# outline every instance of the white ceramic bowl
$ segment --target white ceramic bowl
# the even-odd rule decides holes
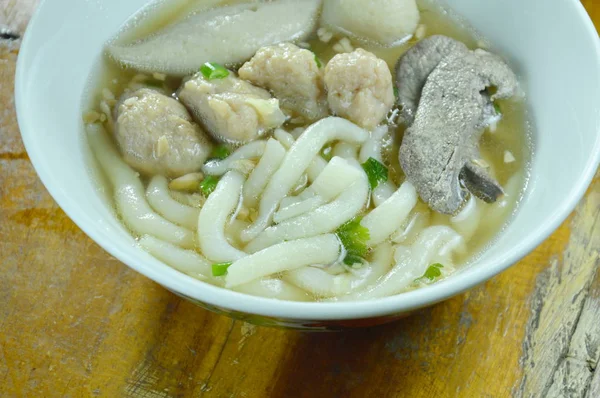
[[[521,259],[554,231],[579,201],[597,169],[600,156],[600,52],[598,33],[578,0],[449,0],[448,4],[495,44],[523,77],[536,132],[530,182],[518,215],[493,246],[480,260],[444,281],[419,290],[378,300],[352,303],[297,303],[247,296],[199,282],[161,263],[134,245],[134,240],[110,212],[91,179],[87,164],[88,150],[84,139],[82,121],[82,98],[90,72],[98,61],[105,41],[111,37],[129,16],[145,4],[148,0],[46,0],[40,5],[27,30],[19,56],[16,81],[16,103],[22,136],[32,163],[51,195],[78,226],[107,251],[129,266],[167,288],[208,308],[251,321],[295,327],[328,328],[369,325],[389,321],[462,292],[490,278]]]

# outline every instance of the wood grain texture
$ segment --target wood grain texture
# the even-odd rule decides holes
[[[339,334],[307,334],[256,327],[207,312],[177,297],[119,263],[91,241],[61,212],[38,180],[21,143],[15,117],[12,90],[19,40],[0,40],[0,305],[0,396],[13,397],[179,397],[190,396],[227,397],[383,397],[510,397],[600,397],[600,372],[596,371],[600,353],[600,275],[597,271],[600,246],[600,177],[596,179],[575,212],[552,236],[518,264],[480,287],[391,325]],[[37,1],[0,0],[0,26],[20,36]],[[600,4],[593,0],[582,1],[599,26]]]
[[[584,396],[597,365],[600,346],[600,275],[597,271],[599,261],[598,250],[600,246],[600,190],[597,184],[590,191],[572,221],[572,233],[566,249],[561,257],[553,259],[550,267],[538,276],[532,299],[533,304],[530,320],[526,329],[525,350],[523,359],[525,374],[520,391],[524,396],[532,396],[539,392],[544,396],[580,397]]]
[[[600,371],[595,371],[594,376],[589,389],[586,395],[586,398],[591,398],[600,397]]]

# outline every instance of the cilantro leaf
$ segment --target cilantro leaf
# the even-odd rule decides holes
[[[374,158],[370,157],[366,162],[362,164],[362,167],[366,173],[368,177],[369,182],[372,189],[376,188],[380,182],[386,182],[388,179],[388,169],[381,163]]]
[[[442,275],[441,269],[443,268],[443,265],[439,263],[434,263],[429,266],[423,275],[419,278],[415,279],[415,282],[423,282],[421,283],[433,282],[434,280]]]
[[[363,258],[359,256],[352,254],[347,254],[345,258],[343,259],[343,263],[347,265],[351,266],[358,263],[361,264],[363,263]]]

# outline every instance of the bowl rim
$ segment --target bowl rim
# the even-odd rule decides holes
[[[221,309],[277,318],[300,320],[345,320],[376,317],[403,313],[431,305],[463,292],[491,278],[517,262],[551,235],[567,217],[581,199],[592,180],[600,163],[600,126],[596,126],[599,133],[595,143],[593,153],[588,160],[584,170],[574,189],[548,218],[508,253],[485,262],[485,266],[474,266],[467,272],[462,272],[438,283],[405,293],[373,300],[340,302],[295,302],[247,295],[211,285],[200,281],[181,273],[166,278],[161,271],[146,264],[131,251],[124,250],[112,244],[110,236],[95,226],[93,220],[85,214],[69,196],[55,185],[51,172],[41,167],[43,152],[37,149],[33,142],[35,134],[29,123],[25,96],[26,72],[25,66],[34,54],[29,44],[38,19],[51,1],[42,0],[32,18],[22,41],[17,64],[15,83],[15,106],[22,139],[36,173],[52,197],[73,222],[89,237],[107,252],[129,267],[168,289],[176,293]],[[580,21],[584,24],[588,35],[594,36],[598,34],[592,21],[582,4],[577,0],[570,0]],[[600,40],[596,40],[594,47],[596,62],[600,71]]]

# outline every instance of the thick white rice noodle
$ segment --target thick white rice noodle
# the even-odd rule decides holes
[[[317,155],[309,165],[306,171],[309,181],[314,181],[326,166],[327,164],[326,160],[319,155]],[[276,129],[274,133],[274,137],[288,150],[294,145],[295,139],[293,135],[289,133],[282,129]]]
[[[339,141],[333,148],[332,152],[332,156],[337,156],[346,159],[358,159],[358,146],[343,141]]]
[[[146,200],[143,186],[136,172],[124,162],[102,126],[98,124],[87,124],[86,128],[90,144],[97,159],[113,187],[116,209],[123,222],[130,230],[139,235],[152,235],[167,242],[186,248],[193,248],[195,244],[194,233],[165,219],[151,209]]]
[[[286,152],[285,148],[275,139],[269,139],[266,144],[264,153],[257,165],[248,177],[243,189],[244,205],[249,208],[255,208],[258,204],[260,195],[263,191],[270,179],[282,162]]]
[[[361,164],[366,162],[370,157],[384,164],[382,154],[382,149],[384,137],[388,134],[388,126],[383,125],[376,128],[371,132],[371,137],[365,142],[361,148],[358,159]],[[375,206],[379,206],[395,193],[396,187],[394,183],[388,179],[388,181],[380,182],[372,192],[372,196]]]
[[[451,217],[450,221],[453,228],[462,235],[466,243],[472,238],[479,226],[481,221],[481,216],[483,209],[483,205],[474,195],[470,195],[469,199],[462,210],[455,216]]]
[[[281,223],[284,221],[289,219],[311,211],[322,205],[324,202],[323,198],[318,196],[314,196],[307,199],[290,202],[287,206],[283,207],[283,200],[282,203],[281,210],[277,211],[274,215],[273,220],[276,223]]]
[[[392,196],[396,190],[396,185],[392,182],[388,180],[384,182],[380,182],[377,186],[372,192],[372,196],[373,202],[376,207],[379,206]]]
[[[336,199],[329,203],[319,207],[313,211],[301,215],[287,220],[279,224],[267,228],[248,244],[245,249],[247,252],[254,253],[278,242],[285,240],[295,239],[313,236],[334,231],[339,227],[359,214],[366,204],[369,192],[369,185],[365,174],[363,173],[355,182],[341,193]]]
[[[348,294],[364,288],[374,283],[387,272],[388,272],[392,264],[393,256],[393,250],[390,243],[385,242],[374,249],[373,257],[373,261],[356,270],[352,269],[351,272],[346,272],[335,275],[330,274],[324,269],[313,267],[306,267],[287,272],[284,277],[285,280],[317,296],[325,298],[334,297]]]
[[[404,243],[404,244],[413,242],[417,235],[430,224],[430,212],[427,210],[422,210],[414,211],[413,211],[401,226],[391,237],[392,242],[397,243]]]
[[[324,266],[313,266],[313,267],[321,269],[331,275],[337,275],[348,272],[348,266],[347,266],[341,261],[347,252],[344,250],[340,255],[339,261],[332,265]]]
[[[363,176],[362,170],[358,170],[345,160],[339,157],[334,156],[323,171],[312,184],[296,197],[291,197],[297,199],[288,203],[289,205],[284,206],[284,201],[281,202],[280,211],[276,212],[273,219],[275,223],[280,223],[285,220],[302,214],[312,210],[333,199]]]
[[[262,140],[258,140],[249,143],[239,148],[226,158],[224,159],[215,159],[210,161],[203,165],[202,170],[206,175],[220,176],[235,167],[235,162],[246,160],[259,158],[263,155],[266,145],[266,141]]]
[[[290,192],[290,194],[295,195],[299,194],[300,193],[305,189],[309,182],[307,174],[302,174],[297,182],[295,183]]]
[[[373,158],[382,163],[382,149],[383,141],[384,137],[388,134],[388,126],[379,126],[372,131],[369,138],[362,146],[358,158],[361,163],[365,163],[369,158]]]
[[[292,301],[311,301],[311,297],[306,292],[287,282],[276,278],[261,278],[245,284],[234,287],[234,290],[243,293],[256,296]]]
[[[239,172],[233,171],[228,171],[219,182],[214,192],[210,194],[201,211],[198,220],[198,241],[203,254],[212,261],[217,262],[227,262],[234,261],[246,256],[246,253],[232,246],[225,237],[225,227],[229,216],[233,214],[240,202],[242,188],[244,183],[244,178]]]
[[[415,188],[410,182],[406,181],[402,185],[391,197],[379,206],[369,212],[361,221],[361,225],[369,229],[370,237],[368,244],[374,246],[389,238],[405,220],[417,202],[417,193]]]
[[[172,198],[178,202],[184,205],[196,208],[200,208],[204,203],[206,198],[202,194],[198,193],[190,193],[171,190],[169,193]],[[195,225],[194,229],[197,227]]]
[[[323,147],[327,143],[334,140],[341,140],[361,144],[369,137],[367,132],[349,121],[336,117],[328,117],[317,122],[310,126],[305,131],[289,150],[281,165],[267,185],[260,202],[258,218],[252,226],[244,232],[242,238],[246,241],[250,241],[266,228],[272,220],[273,215],[282,199],[287,195]]]
[[[332,199],[338,195],[347,187],[356,181],[366,176],[364,172],[361,168],[356,168],[352,162],[339,157],[333,157],[319,176],[308,189],[303,192],[299,197],[306,198],[313,196],[319,196],[323,198],[327,201]]]
[[[146,190],[146,197],[151,207],[157,212],[168,220],[174,223],[195,231],[197,227],[197,220],[201,209],[182,204],[171,197],[169,191],[167,178],[163,176],[157,175],[152,178]]]
[[[234,246],[242,246],[243,242],[241,241],[240,236],[243,230],[247,228],[251,224],[247,221],[240,220],[232,218],[225,226],[225,235],[229,243]]]
[[[279,207],[280,209],[284,209],[296,203],[303,201],[303,199],[302,195],[304,191],[299,194],[300,195],[294,196],[288,196],[282,199]]]
[[[195,251],[184,249],[148,235],[144,235],[138,240],[139,245],[146,251],[154,257],[166,264],[179,271],[189,275],[197,279],[204,280],[211,276],[211,263]]]
[[[324,235],[285,242],[272,246],[236,261],[229,267],[226,277],[226,287],[237,286],[254,280],[280,272],[287,271],[315,264],[330,264],[337,260],[341,249],[341,245],[337,237],[333,234]]]
[[[451,257],[452,253],[464,250],[464,241],[461,236],[448,226],[433,226],[424,230],[412,246],[397,246],[394,256],[395,264],[391,271],[389,272],[374,285],[363,291],[343,297],[343,300],[379,298],[399,293],[413,283],[415,279],[421,277],[428,267],[443,258],[447,262]],[[445,263],[444,266],[452,267],[452,264]]]
[[[295,140],[299,138],[302,133],[307,129],[303,127],[297,127],[290,131],[290,133],[294,139]]]

